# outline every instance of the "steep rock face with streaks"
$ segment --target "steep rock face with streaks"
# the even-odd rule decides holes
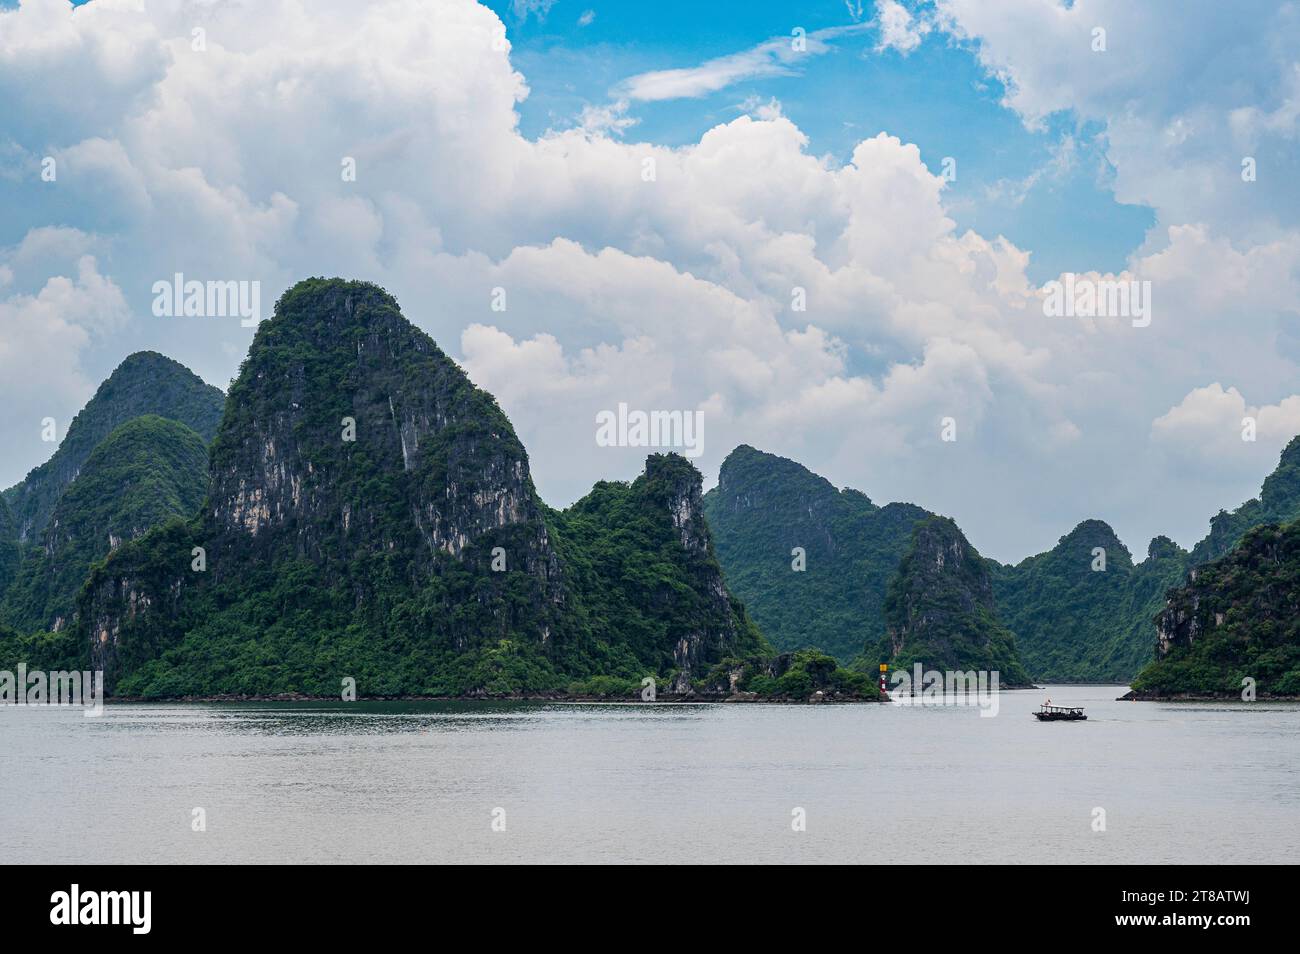
[[[300,283],[283,296],[272,319],[262,324],[229,394],[225,416],[211,448],[206,506],[193,520],[119,554],[91,579],[85,616],[96,663],[119,674],[122,648],[138,638],[142,652],[129,653],[141,687],[184,683],[192,692],[298,690],[326,679],[323,657],[338,660],[340,681],[351,657],[372,685],[401,684],[401,691],[437,691],[436,684],[413,686],[433,658],[518,640],[545,662],[562,654],[559,620],[567,599],[562,573],[520,443],[504,414],[429,337],[405,320],[390,295],[366,283],[316,279]],[[229,653],[249,657],[237,677],[222,681],[217,656]],[[156,672],[139,674],[142,659]],[[342,649],[363,642],[361,654]]]
[[[229,395],[223,422],[211,448],[206,503],[191,519],[174,521],[121,548],[93,572],[81,598],[79,616],[94,664],[118,694],[150,696],[301,693],[332,696],[353,683],[359,695],[488,695],[552,691],[574,680],[664,678],[684,692],[724,659],[752,656],[764,649],[761,637],[723,585],[703,514],[699,471],[676,455],[652,455],[644,475],[631,483],[600,483],[587,498],[562,513],[546,507],[535,493],[524,449],[497,403],[402,315],[392,297],[371,284],[313,278],[288,291],[257,335]]]
[[[553,600],[559,600],[558,570],[522,445],[492,396],[474,386],[458,366],[402,316],[391,296],[364,282],[302,282],[281,300],[274,319],[264,324],[230,393],[229,410],[212,448],[209,516],[217,541],[236,540],[260,554],[305,558],[319,564],[344,563],[365,554],[404,554],[413,578],[429,572],[442,557],[490,573],[494,545],[507,549],[509,570],[522,570]]]

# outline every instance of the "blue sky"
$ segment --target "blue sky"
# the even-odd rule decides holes
[[[68,421],[131,350],[157,349],[226,387],[253,337],[238,321],[165,319],[152,314],[153,284],[182,270],[188,279],[258,282],[265,310],[296,280],[322,274],[376,281],[505,408],[525,444],[542,497],[563,507],[602,479],[631,479],[644,467],[644,449],[597,446],[594,416],[613,407],[701,411],[708,425],[698,465],[707,483],[740,442],[789,457],[878,501],[909,500],[955,518],[981,552],[1008,561],[1047,549],[1084,518],[1106,519],[1138,557],[1156,533],[1194,544],[1213,513],[1255,495],[1300,419],[1300,3],[1269,0],[884,0],[852,10],[841,0],[801,5],[622,4],[453,0],[300,0],[145,5],[0,0],[0,424],[0,487],[49,456],[40,421]],[[1069,271],[1151,284],[1152,322],[1061,320],[1046,315],[1042,286]],[[940,442],[940,420],[958,420],[958,442]],[[1258,442],[1241,441],[1245,416],[1258,419]],[[508,310],[489,306],[496,288],[509,291]],[[942,181],[945,156],[956,159],[956,181]],[[809,49],[794,56],[794,28],[802,28]]]
[[[749,79],[700,97],[633,104],[628,115],[636,121],[623,138],[679,146],[696,141],[708,128],[730,121],[756,101],[778,100],[782,109],[810,139],[809,151],[845,162],[860,139],[885,131],[919,147],[926,166],[938,175],[945,156],[957,159],[957,178],[949,184],[949,210],[959,227],[1008,238],[1032,253],[1028,275],[1040,283],[1063,271],[1119,271],[1155,220],[1151,208],[1117,202],[1112,189],[1112,172],[1104,152],[1104,129],[1064,111],[1033,132],[1003,103],[1004,86],[981,67],[969,45],[932,32],[905,55],[893,50],[874,51],[879,32],[869,27],[835,41],[831,53],[809,57],[787,75]],[[876,15],[874,4],[864,2],[859,17],[852,17],[844,0],[826,0],[793,8],[786,3],[703,4],[674,0],[653,4],[559,2],[546,6],[496,0],[488,4],[505,22],[515,64],[526,75],[531,92],[519,109],[521,132],[531,137],[573,125],[585,106],[609,103],[624,79],[648,71],[689,67],[750,48],[801,26],[806,31],[869,24]],[[1071,151],[1069,164],[1055,163],[1064,142]]]

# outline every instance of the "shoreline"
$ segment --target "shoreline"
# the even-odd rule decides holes
[[[1124,695],[1116,697],[1116,701],[1153,702],[1238,702],[1244,705],[1252,704],[1242,699],[1239,692],[1206,693],[1190,692],[1167,693],[1139,692],[1131,690]],[[1300,702],[1300,695],[1278,695],[1262,693],[1250,702]]]
[[[349,701],[335,696],[321,696],[298,693],[274,694],[226,694],[195,696],[157,697],[115,696],[104,699],[104,705],[121,704],[301,702],[347,704],[371,702],[471,702],[483,703],[524,702],[633,705],[644,706],[662,705],[771,703],[784,705],[873,704],[890,701],[886,696],[872,698],[860,697],[826,696],[821,698],[761,697],[749,693],[728,695],[703,693],[681,694],[661,694],[654,700],[643,700],[638,697],[617,697],[560,693],[549,694],[469,695],[443,696],[386,696],[364,697]]]
[[[410,695],[362,697],[350,702],[526,702],[645,705],[670,704],[753,704],[810,705],[879,704],[893,701],[887,692],[871,697],[823,693],[819,691],[810,697],[764,696],[746,692],[729,694],[704,692],[678,693],[659,693],[654,701],[644,700],[638,696],[606,696],[560,692],[495,695],[481,694],[449,695]],[[335,695],[327,696],[298,693],[273,693],[269,694],[226,694],[155,697],[115,696],[105,698],[104,704],[178,703],[349,702]],[[999,691],[1016,692],[1043,690],[1042,686],[1001,687]]]

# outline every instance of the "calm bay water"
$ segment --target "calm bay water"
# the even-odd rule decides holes
[[[891,705],[580,705],[433,703],[116,705],[90,720],[76,710],[0,708],[0,850],[8,862],[737,862],[1128,863],[1293,861],[1300,849],[1300,704],[1118,703],[1119,687],[1054,687],[1044,691],[1002,693],[997,717],[982,719],[974,708],[904,708]],[[1045,698],[1088,707],[1087,723],[1038,723],[1030,713]],[[207,831],[190,830],[194,807],[206,809]],[[1093,808],[1106,809],[1106,832],[1092,831]],[[792,831],[792,809],[806,810],[806,832]],[[491,830],[494,808],[505,809],[505,832]]]

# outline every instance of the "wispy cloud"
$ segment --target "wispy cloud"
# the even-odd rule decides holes
[[[1073,172],[1079,161],[1080,151],[1078,140],[1072,135],[1067,133],[1048,147],[1049,159],[1020,179],[1000,179],[985,188],[985,201],[1020,207],[1033,189],[1043,182],[1059,183],[1063,181]]]
[[[627,129],[637,124],[638,120],[626,115],[629,104],[625,99],[602,106],[585,105],[579,119],[579,126],[591,135],[621,135]]]
[[[515,19],[522,23],[526,21],[531,14],[540,22],[544,22],[551,8],[557,0],[513,0],[512,9]]]
[[[798,63],[806,57],[824,54],[831,49],[830,41],[844,35],[861,32],[868,28],[868,24],[854,24],[770,39],[747,50],[712,59],[693,67],[653,71],[635,75],[621,82],[614,92],[619,99],[647,102],[704,96],[740,82],[753,79],[798,74]]]

